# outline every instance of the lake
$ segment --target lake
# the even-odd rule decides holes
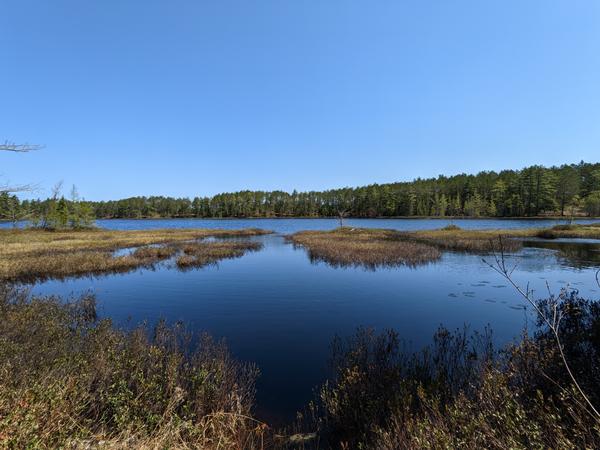
[[[301,230],[332,229],[339,225],[335,219],[250,219],[246,220],[163,219],[159,220],[117,220],[97,221],[101,227],[116,229],[180,228],[186,227],[235,229],[253,227],[274,230],[275,234],[252,238],[264,243],[263,249],[236,259],[222,261],[218,265],[184,272],[175,270],[169,262],[159,264],[155,270],[142,269],[123,274],[43,282],[32,287],[35,293],[70,295],[92,290],[97,296],[99,314],[127,327],[146,320],[152,324],[162,317],[171,322],[181,320],[194,330],[205,330],[218,337],[225,337],[235,358],[256,363],[262,372],[257,387],[257,412],[260,417],[276,422],[288,420],[312,398],[314,390],[326,377],[330,342],[335,335],[348,336],[360,326],[397,329],[410,348],[417,349],[430,342],[433,334],[440,324],[452,330],[467,325],[475,331],[490,325],[498,344],[506,343],[519,335],[530,316],[518,294],[502,278],[483,263],[480,256],[447,252],[439,261],[415,268],[401,267],[372,270],[361,268],[334,268],[323,262],[312,263],[304,250],[288,243],[283,235]],[[555,292],[568,285],[587,297],[599,298],[593,270],[600,265],[600,241],[555,240],[546,241],[526,240],[524,249],[510,258],[518,264],[514,279],[524,285],[528,283],[541,297],[546,294],[546,281]],[[537,227],[553,225],[559,221],[533,220],[345,219],[346,226],[388,228],[407,230],[440,228],[451,222],[463,228],[480,229]]]

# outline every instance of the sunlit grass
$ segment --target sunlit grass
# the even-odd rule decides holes
[[[34,281],[42,279],[126,271],[141,267],[148,267],[161,260],[174,256],[184,244],[188,245],[208,237],[224,238],[229,237],[247,237],[265,234],[270,232],[257,229],[229,230],[183,229],[167,229],[161,230],[127,231],[89,230],[81,231],[0,230],[0,280],[19,281]],[[201,248],[213,262],[223,257],[240,256],[240,244],[235,242],[225,243],[212,242],[203,244]],[[130,254],[117,256],[113,252],[125,248],[138,248]],[[230,255],[225,250],[226,246],[230,248]],[[195,258],[201,258],[198,253]]]
[[[403,265],[413,266],[430,262],[439,259],[441,255],[438,249],[430,245],[405,240],[400,233],[392,230],[348,228],[341,228],[331,231],[306,231],[293,234],[289,238],[294,244],[306,247],[312,260],[322,260],[334,265],[360,265],[369,267]]]
[[[438,260],[441,255],[440,251],[451,251],[483,254],[500,251],[500,242],[503,252],[515,252],[523,247],[522,239],[536,237],[549,239],[562,237],[577,238],[600,238],[600,224],[590,225],[560,225],[545,229],[506,229],[484,230],[466,230],[454,225],[434,230],[404,231],[345,227],[330,231],[306,231],[296,233],[288,237],[290,241],[307,249],[312,260],[322,260],[334,265],[362,265],[371,267],[401,265],[412,266]]]

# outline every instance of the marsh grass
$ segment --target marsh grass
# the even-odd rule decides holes
[[[0,286],[0,448],[207,448],[262,448],[266,426],[253,418],[254,383],[259,371],[252,365],[239,363],[231,358],[224,343],[203,335],[194,339],[181,324],[168,325],[162,322],[152,329],[143,325],[131,331],[118,330],[109,320],[97,320],[94,298],[89,296],[68,303],[54,297],[30,298],[26,292]]]
[[[362,266],[370,268],[375,268],[381,266],[397,266],[401,265],[414,266],[427,263],[439,259],[441,254],[435,247],[420,243],[407,241],[397,232],[390,230],[351,228],[344,227],[331,231],[307,231],[296,233],[287,237],[291,242],[308,250],[309,256],[313,261],[323,261],[336,266]]]
[[[133,257],[140,259],[148,259],[153,261],[167,259],[173,257],[177,252],[177,248],[172,245],[160,245],[162,246],[142,247],[138,248],[132,253]]]
[[[256,229],[233,230],[169,229],[167,230],[120,231],[95,230],[67,231],[17,230],[0,230],[0,280],[30,282],[54,278],[124,272],[141,267],[152,267],[157,262],[174,256],[181,245],[210,237],[221,238],[257,236],[270,232]],[[129,255],[115,256],[114,252],[119,249],[139,247]]]
[[[176,264],[180,268],[202,267],[207,265],[212,264],[224,259],[229,259],[241,257],[248,251],[256,251],[262,249],[262,244],[257,242],[247,241],[222,241],[218,242],[203,242],[189,243],[181,246],[183,254],[177,258]]]
[[[513,238],[525,237],[531,235],[531,230],[464,230],[457,227],[447,228],[436,230],[423,230],[400,233],[403,239],[416,242],[432,245],[439,249],[443,250],[483,254],[495,251],[495,244],[501,236],[505,246],[505,250],[513,252],[522,248],[522,241]]]
[[[534,236],[545,239],[570,238],[593,239],[600,239],[600,222],[596,223],[583,225],[579,224],[573,224],[557,225],[553,227],[545,229],[537,230]]]
[[[292,242],[307,249],[311,260],[321,260],[336,266],[359,265],[369,267],[404,265],[413,266],[438,260],[441,256],[441,251],[469,252],[483,254],[495,251],[494,244],[500,236],[507,238],[531,235],[531,230],[464,230],[454,226],[436,230],[427,230],[406,232],[393,230],[353,228],[340,228],[330,231],[310,231],[295,233],[287,238]],[[522,247],[522,242],[516,239],[504,239],[504,246],[507,251],[516,251]]]
[[[585,238],[600,238],[600,224],[591,225],[558,225],[552,228],[544,229],[488,230],[466,230],[454,225],[449,225],[441,229],[433,230],[403,231],[376,229],[350,228],[346,227],[328,231],[306,231],[293,234],[287,238],[296,245],[306,248],[312,261],[324,261],[335,266],[346,266],[357,265],[369,267],[404,265],[413,266],[439,260],[442,251],[450,251],[480,254],[488,254],[497,251],[498,243],[501,239],[504,251],[515,252],[523,248],[523,238],[536,237],[549,239],[560,237]]]

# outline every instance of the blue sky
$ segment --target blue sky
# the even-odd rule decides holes
[[[244,1],[0,0],[0,140],[45,144],[44,150],[24,155],[0,154],[0,174],[14,183],[37,182],[42,197],[57,180],[76,185],[87,199],[108,199],[151,194],[191,196],[246,189],[316,190],[483,170],[600,160],[600,2],[594,0],[474,1]]]

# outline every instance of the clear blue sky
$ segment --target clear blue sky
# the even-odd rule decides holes
[[[191,196],[244,189],[309,190],[387,182],[445,174],[600,159],[600,2],[596,0],[482,1],[324,1],[70,0],[0,0],[0,140],[45,144],[45,150],[25,155],[0,154],[0,173],[14,183],[39,182],[42,197],[55,182],[63,179],[67,188],[74,183],[88,200],[155,194]]]

